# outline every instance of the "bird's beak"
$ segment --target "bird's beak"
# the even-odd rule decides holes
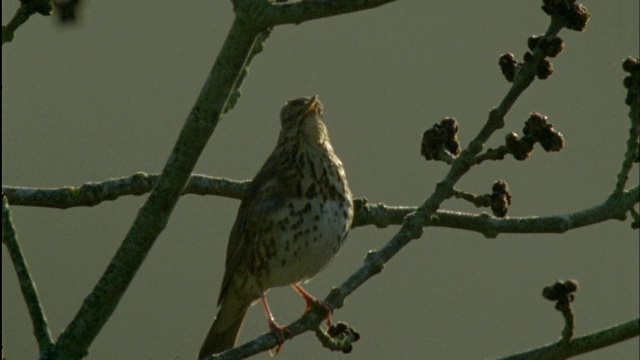
[[[313,112],[317,112],[317,110],[319,106],[318,95],[316,95],[312,97],[309,102],[307,108],[305,112],[305,115]]]

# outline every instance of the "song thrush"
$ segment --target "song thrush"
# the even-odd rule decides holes
[[[250,185],[240,205],[236,219],[230,234],[227,250],[225,270],[218,302],[219,310],[211,328],[199,352],[199,360],[226,350],[235,346],[237,337],[248,309],[258,298],[262,300],[270,328],[284,341],[285,330],[276,324],[270,311],[264,294],[269,288],[291,285],[306,299],[308,308],[315,299],[300,287],[300,283],[313,277],[327,265],[338,252],[345,239],[353,218],[353,207],[352,198],[342,163],[334,153],[322,115],[323,107],[318,96],[295,99],[287,102],[281,110],[281,129],[277,145]]]

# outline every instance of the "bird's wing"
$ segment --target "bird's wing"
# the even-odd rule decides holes
[[[272,154],[251,182],[241,202],[236,219],[230,234],[227,250],[225,269],[219,301],[224,297],[232,276],[247,256],[247,251],[256,239],[256,230],[268,223],[268,216],[285,205],[283,192],[288,190],[281,184],[284,174],[278,174],[276,157]]]

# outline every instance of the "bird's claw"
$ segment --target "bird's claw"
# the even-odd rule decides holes
[[[277,355],[282,347],[285,341],[293,337],[293,333],[286,327],[280,326],[274,321],[270,321],[268,322],[270,330],[277,336],[279,344],[273,349],[269,349],[269,353],[272,357]]]

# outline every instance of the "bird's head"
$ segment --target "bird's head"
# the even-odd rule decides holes
[[[328,137],[326,128],[322,120],[323,106],[317,95],[310,97],[302,97],[290,100],[283,106],[280,116],[282,128],[282,133],[287,137],[303,137],[311,141],[319,143],[325,141]]]

